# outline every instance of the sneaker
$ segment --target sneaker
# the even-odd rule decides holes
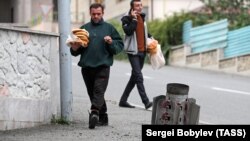
[[[146,110],[150,108],[150,106],[151,108],[153,104],[151,103],[153,102],[148,102],[145,106],[145,108]]]
[[[108,124],[108,114],[106,113],[104,114],[100,114],[99,116],[99,120],[97,124],[97,126],[107,126]]]
[[[130,108],[134,108],[136,107],[131,105],[127,102],[120,102],[119,105],[121,107]]]
[[[89,116],[89,129],[94,129],[99,119],[99,117],[98,112],[94,111],[92,111]]]

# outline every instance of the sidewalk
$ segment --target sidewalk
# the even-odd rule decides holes
[[[146,110],[138,107],[133,109],[127,108],[123,108],[119,107],[117,102],[108,100],[106,102],[108,107],[109,121],[109,126],[98,126],[94,129],[90,130],[88,127],[88,110],[90,106],[89,100],[86,93],[86,95],[79,97],[73,97],[73,122],[69,125],[50,124],[32,128],[12,130],[8,131],[0,131],[0,141],[141,141],[141,130],[142,124],[150,124],[152,114],[151,110]]]

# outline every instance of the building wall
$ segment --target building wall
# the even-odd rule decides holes
[[[130,7],[130,0],[102,0],[103,3],[105,7],[104,19],[107,20],[114,19],[112,18],[118,19],[127,12],[129,11]],[[89,8],[90,4],[96,1],[94,0],[72,0],[71,3],[71,19],[72,23],[85,23],[90,21]],[[145,8],[145,13],[148,13],[147,8],[148,10],[148,5],[149,0],[143,0],[143,5]]]
[[[24,23],[28,22],[29,18],[30,18],[32,13],[31,8],[32,4],[31,6],[31,0],[13,0],[14,16],[14,22],[17,23]]]
[[[174,15],[172,14],[175,12],[180,12],[183,10],[187,12],[198,8],[204,5],[203,4],[203,3],[198,0],[149,0],[152,2],[149,2],[149,7],[150,15],[149,13],[150,20],[155,19],[162,19],[168,16]]]
[[[56,0],[13,0],[9,1],[1,1],[0,4],[2,13],[9,13],[7,14],[1,14],[0,22],[6,21],[10,23],[11,22],[23,24],[26,24],[36,30],[57,32],[59,30],[56,28],[58,25],[54,23],[57,22],[57,4]],[[173,14],[173,12],[179,12],[183,9],[187,11],[195,9],[198,7],[202,6],[202,3],[197,0],[143,0],[144,11],[147,15],[147,19],[151,20],[160,18],[161,19]],[[96,1],[96,0],[71,0],[71,14],[71,22],[77,26],[90,21],[89,8],[90,4]],[[98,1],[102,1],[105,6],[105,10],[104,17],[105,20],[116,19],[120,20],[121,16],[125,14],[129,10],[130,6],[130,0],[97,0]],[[11,8],[13,11],[13,19],[11,19],[11,12]]]
[[[91,3],[95,2],[94,1],[78,0],[72,0],[71,7],[71,19],[73,23],[76,22],[81,23],[85,23],[90,21],[89,7]],[[104,17],[105,20],[109,20],[125,14],[129,9],[130,8],[129,5],[130,0],[116,1],[118,0],[107,0],[102,2],[105,6]],[[78,21],[77,18],[76,13],[78,13]],[[78,3],[78,7],[77,5],[76,3]],[[79,10],[76,10],[77,9]],[[76,12],[77,11],[79,12]]]
[[[74,23],[84,23],[87,17],[85,16],[89,15],[89,0],[71,0],[71,22]]]
[[[13,8],[13,14],[14,12],[13,19],[14,17],[13,22],[16,23],[20,23],[24,24],[24,23],[31,26],[38,24],[43,20],[46,21],[52,21],[53,9],[53,0],[12,0],[11,7],[7,8],[9,9]],[[4,11],[8,11],[10,10],[6,10]],[[9,23],[12,21],[8,21]]]

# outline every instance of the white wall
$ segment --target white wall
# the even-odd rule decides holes
[[[173,15],[174,12],[181,12],[183,10],[187,12],[203,6],[203,3],[198,0],[153,0],[153,7],[152,5],[153,11],[153,18],[156,19],[161,19],[166,17],[169,16]]]
[[[58,45],[57,34],[50,34],[43,32],[37,32],[29,30],[9,27],[0,27],[0,100],[0,130],[7,130],[34,126],[42,124],[49,123],[52,118],[52,115],[58,116],[60,112],[60,88],[59,81],[60,83],[59,73],[59,49]]]

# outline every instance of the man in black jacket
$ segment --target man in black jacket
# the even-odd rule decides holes
[[[152,36],[147,33],[147,29],[145,19],[145,15],[142,11],[142,2],[139,0],[132,0],[130,4],[131,8],[128,14],[123,17],[122,18],[122,26],[126,36],[135,36],[137,40],[129,43],[134,43],[136,44],[131,44],[128,46],[135,46],[137,51],[132,53],[128,51],[127,52],[128,56],[132,69],[130,80],[129,80],[121,98],[119,104],[120,107],[123,107],[134,108],[134,106],[128,103],[127,100],[132,90],[135,86],[136,85],[140,96],[142,101],[145,106],[145,110],[151,107],[152,106],[152,102],[150,102],[146,93],[145,90],[143,81],[144,81],[143,77],[142,70],[144,63],[147,49],[146,48],[147,42],[147,38]],[[125,39],[125,45],[126,43],[126,37]]]

